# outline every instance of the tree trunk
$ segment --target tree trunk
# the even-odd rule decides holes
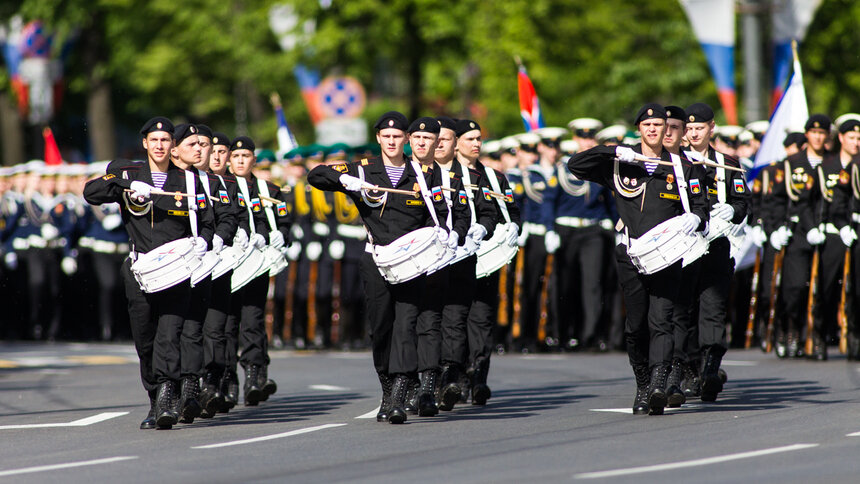
[[[116,157],[116,142],[115,129],[112,108],[110,83],[104,79],[98,82],[91,82],[87,100],[87,126],[93,161],[109,160]]]
[[[8,166],[27,161],[25,157],[25,144],[24,133],[21,120],[18,114],[13,98],[8,92],[0,91],[0,141],[0,145],[2,145],[2,164]]]

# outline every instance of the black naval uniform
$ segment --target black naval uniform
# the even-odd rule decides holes
[[[626,243],[616,246],[616,261],[627,312],[625,334],[628,356],[636,377],[638,389],[652,385],[648,393],[653,393],[655,384],[659,387],[664,385],[673,354],[672,310],[678,294],[678,283],[681,278],[681,261],[653,274],[645,275],[638,272],[627,253]],[[658,165],[650,176],[643,164],[628,164],[615,161],[615,147],[598,146],[572,156],[568,163],[569,170],[580,179],[594,181],[613,191],[626,238],[638,238],[657,225],[684,212],[678,185],[674,179],[674,170],[671,166]],[[701,219],[699,229],[703,229],[708,217],[701,173],[691,165],[683,166],[691,212]],[[672,161],[669,152],[663,150],[661,160]],[[641,394],[638,390],[635,406],[639,406]],[[632,149],[641,154],[641,144]]]
[[[760,341],[762,350],[766,349],[767,343],[766,327],[770,312],[771,290],[773,272],[775,257],[778,252],[769,241],[771,234],[785,222],[787,205],[773,197],[774,186],[784,183],[784,164],[775,162],[762,169],[757,179],[753,180],[751,203],[753,222],[749,225],[760,227],[767,238],[764,242],[761,251],[758,288],[758,300],[756,310],[756,333]]]
[[[833,200],[831,204],[831,221],[837,228],[850,227],[856,231],[860,222],[860,166],[856,157],[840,172],[838,181],[833,190]],[[849,249],[851,257],[849,278],[842,283],[850,285],[846,294],[847,328],[847,359],[853,361],[860,360],[860,311],[857,287],[860,282],[860,245],[855,241]]]
[[[150,201],[141,204],[132,200],[125,192],[135,180],[154,186],[149,163],[115,159],[106,169],[106,175],[87,182],[84,192],[85,199],[89,204],[119,203],[126,208],[122,213],[124,226],[129,234],[132,248],[131,256],[124,262],[122,268],[133,338],[140,359],[141,379],[152,400],[157,386],[165,395],[165,403],[173,399],[181,375],[180,356],[180,337],[189,305],[191,286],[186,281],[156,293],[143,293],[129,268],[137,256],[150,251],[168,242],[192,236],[188,213],[194,203],[186,197],[152,196]],[[169,162],[163,191],[184,193],[186,189],[185,172]],[[210,247],[215,225],[212,214],[208,209],[209,203],[204,201],[206,207],[198,212],[199,235]],[[195,191],[202,194],[202,187],[198,179]]]

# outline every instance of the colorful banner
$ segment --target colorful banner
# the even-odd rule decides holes
[[[791,44],[793,39],[800,42],[804,39],[815,12],[820,5],[821,0],[773,0],[771,17],[772,23],[773,58],[773,74],[771,87],[772,91],[771,98],[771,110],[775,109],[780,100],[783,96],[785,87],[790,73],[792,61],[792,51]]]
[[[528,75],[525,67],[520,63],[518,63],[518,88],[520,109],[526,132],[545,127],[545,125],[540,108],[539,100],[534,87]]]
[[[312,122],[316,124],[324,118],[320,105],[317,91],[320,81],[319,72],[308,68],[301,64],[297,64],[293,71],[301,90],[302,96],[309,113]]]

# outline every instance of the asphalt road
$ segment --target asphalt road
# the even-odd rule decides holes
[[[724,364],[730,379],[716,404],[695,401],[663,416],[634,416],[629,413],[635,388],[626,356],[620,353],[494,357],[489,382],[494,394],[486,407],[463,405],[432,418],[412,417],[401,427],[374,421],[379,392],[369,353],[273,352],[269,375],[279,383],[278,392],[258,407],[238,407],[228,414],[163,431],[137,430],[149,407],[139,381],[136,357],[131,345],[35,345],[0,343],[0,481],[33,483],[154,482],[187,483],[246,482],[591,482],[805,483],[858,482],[860,473],[860,366],[835,355],[829,362],[782,361],[756,350],[728,352]]]

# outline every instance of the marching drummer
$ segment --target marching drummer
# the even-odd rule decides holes
[[[375,246],[384,246],[417,229],[435,226],[435,235],[443,243],[447,243],[450,234],[439,222],[447,217],[447,208],[443,197],[431,198],[428,185],[431,181],[432,169],[408,162],[403,153],[409,122],[402,113],[391,111],[382,115],[374,125],[381,150],[381,157],[333,165],[319,165],[308,174],[308,183],[322,190],[344,192],[353,199],[368,230],[369,244],[361,262],[361,268],[365,291],[367,316],[370,326],[374,364],[383,392],[383,398],[376,420],[403,423],[407,416],[404,408],[406,393],[410,378],[417,371],[418,365],[413,339],[407,332],[414,329],[419,312],[425,277],[421,276],[398,284],[389,283],[382,277],[371,254]],[[418,195],[380,191],[377,187],[414,192]]]
[[[171,162],[170,151],[174,143],[174,126],[167,118],[157,117],[148,121],[141,130],[143,147],[147,154],[147,162],[138,162],[118,159],[111,162],[106,169],[106,174],[87,183],[84,192],[85,200],[91,204],[118,203],[123,206],[122,219],[131,241],[132,251],[122,268],[133,338],[140,360],[141,378],[150,398],[151,408],[148,416],[140,425],[140,429],[171,428],[178,420],[180,365],[180,336],[189,304],[191,286],[188,280],[157,292],[144,293],[131,271],[131,264],[142,255],[164,244],[191,236],[190,211],[198,211],[199,236],[193,239],[193,250],[200,258],[209,250],[214,230],[214,223],[208,200],[196,201],[182,195],[187,189],[185,172]],[[155,195],[154,191],[175,192],[177,196]],[[194,189],[198,194],[204,191],[198,180]]]
[[[673,351],[672,322],[672,305],[677,295],[677,282],[680,278],[681,260],[649,275],[639,273],[627,253],[628,247],[654,227],[670,219],[675,219],[681,232],[688,234],[703,230],[708,219],[703,182],[688,164],[681,170],[672,165],[670,154],[663,149],[662,143],[666,128],[666,112],[662,105],[651,103],[641,107],[634,121],[642,135],[642,143],[631,148],[624,146],[598,146],[572,156],[568,163],[569,170],[580,179],[590,180],[605,186],[615,193],[620,222],[616,227],[623,235],[624,242],[616,247],[616,261],[627,310],[625,334],[629,359],[636,379],[637,391],[633,406],[633,414],[662,414],[667,402],[665,387]],[[685,178],[687,189],[680,188],[679,175]],[[650,158],[654,161],[636,161]]]

